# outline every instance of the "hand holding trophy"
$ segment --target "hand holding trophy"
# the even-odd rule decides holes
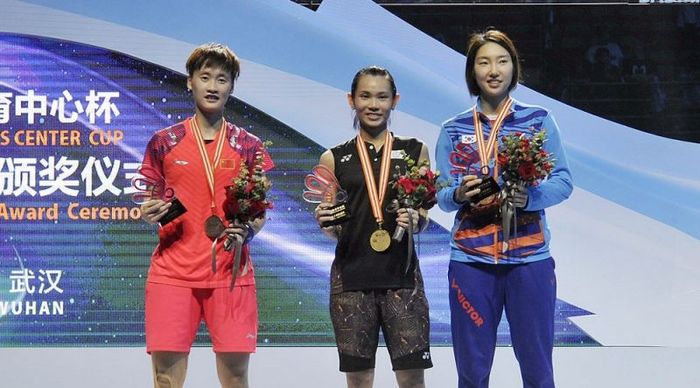
[[[132,186],[136,191],[132,196],[132,201],[137,204],[142,205],[142,217],[149,223],[159,223],[161,227],[169,223],[187,211],[183,204],[175,197],[175,192],[173,188],[167,185],[164,177],[153,167],[146,165],[141,165],[138,170],[138,175],[132,179]]]

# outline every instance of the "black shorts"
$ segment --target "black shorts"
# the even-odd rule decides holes
[[[429,309],[420,272],[416,271],[416,289],[384,289],[330,293],[330,314],[334,329],[337,346],[340,358],[340,372],[353,372],[374,369],[376,350],[378,346],[380,326],[390,355],[393,370],[424,369],[432,367],[429,342]],[[332,273],[333,282],[339,281],[339,277]],[[333,284],[332,289],[338,290],[337,284]]]

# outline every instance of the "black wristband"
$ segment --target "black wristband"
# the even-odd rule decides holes
[[[255,230],[251,224],[250,222],[244,224],[248,232],[244,241],[244,244],[246,244],[250,242],[254,237],[256,233]]]
[[[426,215],[425,217],[419,213],[418,226],[417,231],[414,233],[420,233],[427,229],[427,227],[429,223],[429,217]]]

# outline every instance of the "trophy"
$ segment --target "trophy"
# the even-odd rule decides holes
[[[132,196],[132,201],[137,204],[142,204],[152,199],[160,199],[171,203],[171,206],[163,217],[159,221],[160,226],[164,226],[183,214],[187,211],[183,204],[175,197],[175,193],[173,188],[167,185],[164,177],[155,169],[147,165],[141,165],[138,170],[138,175],[132,179],[132,186],[136,191]]]
[[[319,203],[323,202],[333,204],[333,206],[327,209],[332,211],[333,220],[322,223],[322,227],[337,225],[347,221],[351,218],[351,214],[347,205],[347,193],[342,189],[333,172],[323,165],[317,165],[312,169],[312,173],[307,175],[305,179],[305,189],[303,193],[304,200],[310,203]]]
[[[496,181],[492,176],[483,176],[481,183],[471,188],[471,190],[480,189],[480,192],[470,198],[470,203],[477,204],[483,200],[493,195],[497,194],[502,190]]]

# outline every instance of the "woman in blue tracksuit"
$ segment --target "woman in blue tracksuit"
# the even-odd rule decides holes
[[[512,345],[519,362],[524,388],[554,388],[552,360],[556,282],[553,259],[549,251],[550,236],[544,210],[567,199],[573,190],[572,180],[556,123],[550,112],[543,108],[522,103],[511,98],[509,92],[516,87],[521,71],[517,50],[508,35],[496,30],[471,35],[467,50],[466,79],[470,94],[478,97],[475,106],[444,122],[437,144],[436,159],[441,178],[447,185],[438,192],[438,204],[445,212],[457,211],[452,232],[449,272],[449,289],[453,343],[460,388],[487,388],[496,345],[497,328],[504,309],[510,326]],[[517,232],[504,245],[500,211],[501,195],[494,195],[481,199],[479,186],[490,175],[503,186],[503,179],[495,162],[499,141],[502,136],[518,132],[530,136],[544,129],[547,137],[544,147],[555,160],[555,166],[547,178],[535,186],[512,189],[507,197],[517,210]]]

